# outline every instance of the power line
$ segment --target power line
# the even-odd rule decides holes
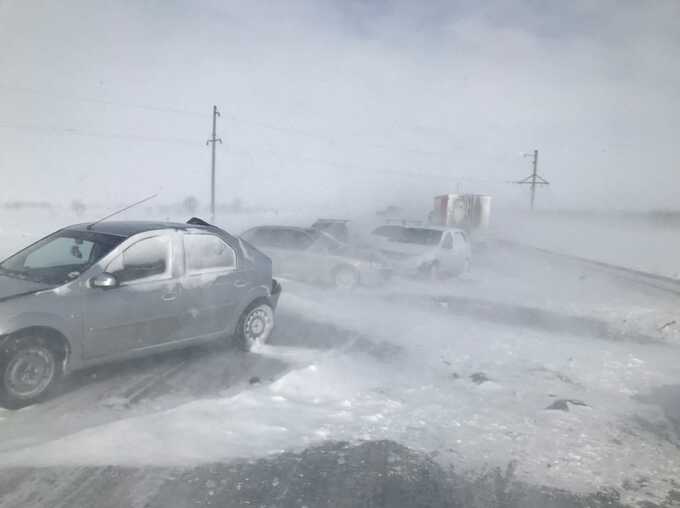
[[[196,147],[200,146],[199,142],[185,138],[178,138],[156,137],[114,133],[85,131],[78,129],[66,127],[46,126],[41,126],[25,124],[0,124],[0,128],[18,130],[26,130],[59,135],[67,135],[83,137],[95,137],[122,140],[132,140],[142,142],[161,143],[165,143]]]
[[[313,157],[300,156],[296,156],[268,148],[266,152],[259,153],[267,153],[280,162],[286,159],[341,169],[354,170],[363,173],[363,177],[372,174],[384,174],[412,178],[436,178],[449,180],[462,181],[473,183],[505,183],[500,180],[496,181],[488,178],[477,178],[454,176],[444,173],[422,172],[398,170],[393,170],[382,167],[362,165],[362,164],[347,163],[321,159]],[[252,161],[254,157],[250,151],[243,149],[237,149],[236,151],[246,154]]]
[[[284,152],[276,151],[269,147],[266,151],[273,155],[278,154],[279,159],[282,155],[284,158],[341,169],[348,169],[357,171],[411,178],[435,178],[476,183],[489,183],[493,180],[480,178],[458,177],[442,173],[395,170],[360,164],[341,162],[311,157],[295,156]],[[48,134],[84,137],[93,137],[120,140],[128,140],[152,143],[162,143],[194,147],[198,147],[199,143],[187,138],[178,138],[156,137],[126,134],[85,131],[73,128],[51,126],[21,125],[0,124],[0,128],[35,131]],[[240,149],[249,154],[252,160],[252,155],[248,150]],[[221,142],[221,140],[214,135],[217,142]],[[212,142],[211,138],[208,143]]]
[[[324,136],[312,131],[295,128],[278,126],[270,123],[255,121],[232,115],[227,115],[234,121],[245,125],[249,125],[279,132],[286,134],[296,135],[310,138],[317,139],[331,146],[337,146],[338,142],[334,139],[328,136]],[[451,155],[447,153],[428,150],[400,145],[399,149],[403,152],[408,152],[437,157],[446,157]],[[390,150],[394,148],[388,144],[380,143],[361,143],[362,148],[373,148],[381,150]],[[346,136],[364,139],[364,135],[359,134],[345,133]]]
[[[57,94],[31,87],[22,87],[12,86],[0,82],[0,89],[17,93],[28,93],[38,95],[52,99],[56,99],[80,103],[99,104],[116,107],[160,113],[167,113],[195,117],[203,117],[204,113],[179,108],[141,104],[137,104],[87,97],[80,97]],[[306,137],[318,140],[330,146],[337,146],[338,142],[331,137],[321,135],[317,132],[303,129],[281,126],[266,122],[260,122],[229,114],[229,117],[236,122],[279,132],[286,134]],[[406,152],[433,157],[446,157],[451,154],[401,145],[398,149],[402,152]],[[383,143],[361,143],[362,148],[370,148],[380,150],[393,150],[391,145]],[[346,136],[363,139],[365,135],[357,133],[345,133]]]
[[[123,140],[131,140],[140,142],[163,143],[188,146],[197,146],[196,141],[185,138],[153,137],[119,133],[95,132],[68,127],[6,124],[0,124],[0,128],[37,131],[50,134],[105,138]],[[339,143],[331,137],[321,135],[317,132],[246,119],[230,114],[229,116],[234,122],[293,135],[302,136],[318,140],[330,146],[337,147]],[[102,104],[111,106],[191,116],[203,116],[200,112],[175,108],[138,104],[133,104],[99,99],[56,95],[63,100],[78,102]],[[350,169],[417,178],[428,177],[433,178],[452,179],[451,175],[444,174],[398,171],[310,158],[301,158],[296,159],[323,165],[346,169]],[[450,154],[401,145],[397,147],[397,152],[410,152],[429,156],[446,157]],[[0,88],[16,92],[37,94],[50,97],[56,96],[34,88],[27,88],[11,87],[0,82]],[[395,150],[392,146],[382,143],[361,143],[361,149],[371,148],[381,150]],[[480,179],[459,178],[453,177],[455,181],[485,181]],[[346,133],[347,136],[363,138],[361,134]],[[218,140],[213,132],[213,149]],[[214,193],[214,178],[211,192]],[[212,171],[214,172],[214,156]]]
[[[101,104],[111,106],[155,112],[169,113],[195,117],[199,116],[203,116],[203,113],[179,108],[165,107],[141,104],[134,104],[116,101],[112,101],[103,99],[63,95],[45,92],[31,87],[15,87],[0,83],[0,89],[17,93],[29,93],[55,99],[74,102],[84,103]]]

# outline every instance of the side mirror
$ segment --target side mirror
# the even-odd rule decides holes
[[[115,276],[107,272],[104,272],[91,279],[91,286],[103,289],[109,289],[114,288],[118,286],[118,281]]]

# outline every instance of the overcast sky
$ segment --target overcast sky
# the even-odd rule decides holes
[[[521,152],[540,149],[539,170],[553,184],[538,194],[541,207],[676,208],[680,181],[677,140],[680,129],[680,2],[674,1],[408,1],[274,1],[162,0],[134,1],[74,0],[64,1],[0,0],[0,169],[4,178],[0,200],[24,199],[118,203],[161,190],[163,202],[194,195],[206,203],[209,196],[209,138],[211,106],[217,104],[223,114],[217,126],[224,143],[218,147],[218,197],[222,202],[238,197],[248,204],[288,207],[306,203],[386,203],[408,195],[419,199],[454,190],[492,193],[500,203],[524,204],[527,190],[505,183],[529,175],[531,162]]]

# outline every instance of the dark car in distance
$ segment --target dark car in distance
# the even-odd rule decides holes
[[[104,362],[180,348],[213,339],[233,337],[239,346],[247,350],[254,344],[268,340],[274,325],[274,311],[282,288],[272,277],[272,261],[253,246],[198,218],[185,223],[157,222],[103,222],[65,227],[0,262],[0,398],[6,407],[20,407],[41,399],[63,374]]]

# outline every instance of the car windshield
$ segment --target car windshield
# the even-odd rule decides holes
[[[124,238],[116,236],[89,232],[85,232],[66,229],[42,239],[7,259],[0,264],[0,273],[12,277],[54,285],[62,284],[77,277],[118,245]]]
[[[346,249],[346,245],[338,240],[330,234],[322,231],[319,231],[312,233],[314,239],[309,248],[315,250],[320,250],[328,252],[338,253],[343,251]]]
[[[388,239],[392,242],[425,245],[438,245],[442,235],[442,231],[434,229],[396,226],[382,226],[373,231],[373,235],[380,236]]]

